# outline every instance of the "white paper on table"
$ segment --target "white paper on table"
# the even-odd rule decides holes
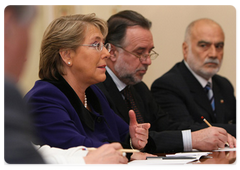
[[[216,150],[212,150],[215,151],[236,151],[238,149],[234,148],[231,148],[227,146],[224,148],[220,148]]]
[[[181,165],[186,164],[190,162],[197,160],[195,159],[172,159],[164,160],[160,158],[159,159],[155,159],[141,160],[135,160],[128,163],[130,165]]]
[[[167,154],[166,157],[180,157],[178,156],[185,157],[196,157],[194,158],[198,160],[203,156],[208,156],[206,155],[213,153],[211,152],[178,152],[180,153],[171,154]]]

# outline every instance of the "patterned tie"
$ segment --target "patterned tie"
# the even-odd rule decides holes
[[[144,122],[143,118],[136,105],[131,92],[130,89],[130,88],[131,87],[127,86],[120,92],[124,95],[125,99],[128,109],[129,111],[130,109],[134,110],[135,114],[136,114],[137,122],[140,123],[144,123]]]
[[[211,88],[211,84],[212,83],[208,82],[204,89],[205,89],[206,92],[208,96],[211,106],[213,111],[215,111],[215,104],[214,99],[213,92]]]

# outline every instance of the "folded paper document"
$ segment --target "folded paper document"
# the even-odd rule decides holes
[[[177,158],[179,157],[184,159],[185,157],[185,159],[192,158],[196,158],[194,159],[198,160],[203,156],[207,156],[207,155],[212,153],[210,152],[179,152],[181,153],[172,154],[168,154],[167,153],[166,158]]]
[[[182,153],[170,154],[165,155],[167,156],[161,157],[163,156],[155,157],[147,157],[147,160],[135,160],[128,163],[128,164],[133,165],[157,165],[172,164],[170,165],[176,164],[180,165],[181,164],[186,164],[193,161],[199,160],[202,156],[206,156],[212,152],[180,152]]]

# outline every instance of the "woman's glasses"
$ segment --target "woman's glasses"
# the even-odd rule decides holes
[[[86,46],[93,47],[98,51],[102,51],[104,46],[107,50],[109,53],[111,50],[111,44],[110,43],[106,43],[105,45],[101,42],[95,42],[97,43],[89,44],[83,44],[79,46]]]

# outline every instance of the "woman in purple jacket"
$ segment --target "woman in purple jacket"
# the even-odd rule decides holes
[[[64,16],[54,20],[48,27],[44,34],[41,47],[40,59],[39,76],[41,80],[36,81],[35,85],[27,94],[25,98],[32,107],[31,112],[34,116],[37,131],[42,143],[36,143],[41,145],[45,144],[64,149],[82,145],[88,147],[99,147],[105,143],[116,142],[122,143],[124,148],[132,146],[137,149],[143,149],[147,143],[149,124],[137,124],[134,111],[129,111],[130,121],[129,126],[119,117],[112,111],[104,95],[94,84],[104,81],[106,77],[105,74],[106,58],[110,57],[111,45],[109,44],[104,45],[104,40],[107,34],[107,25],[103,20],[96,18],[94,14],[88,15],[80,15]]]

